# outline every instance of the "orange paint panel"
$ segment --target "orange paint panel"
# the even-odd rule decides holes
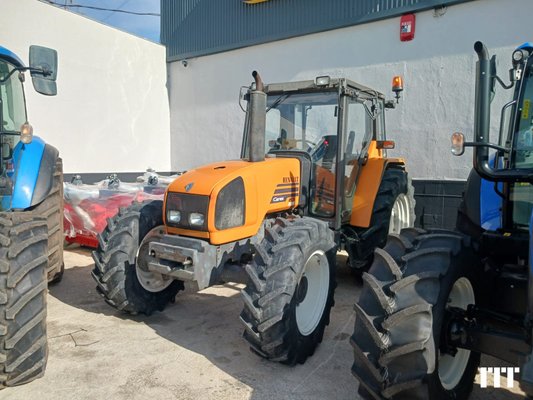
[[[354,197],[352,212],[350,220],[350,225],[365,228],[370,226],[375,199],[381,183],[383,174],[388,164],[398,164],[405,165],[405,161],[400,158],[387,158],[389,159],[380,158],[377,152],[381,153],[381,151],[374,147],[374,152],[372,153],[378,157],[370,158],[361,170]]]
[[[354,196],[353,203],[352,212],[350,220],[350,225],[360,227],[369,227],[371,219],[374,202],[380,185],[384,169],[386,164],[386,160],[381,158],[369,158],[366,164],[362,167]]]
[[[268,158],[264,161],[254,163],[241,160],[215,163],[190,171],[176,179],[168,188],[168,192],[177,192],[210,196],[207,219],[208,223],[208,232],[192,231],[168,227],[168,232],[187,236],[209,238],[212,244],[221,244],[235,241],[255,235],[259,229],[266,214],[292,209],[298,206],[300,183],[300,164],[297,159],[289,158]],[[226,185],[237,177],[241,177],[244,183],[245,191],[245,222],[244,226],[218,231],[215,226],[215,206],[218,194]]]

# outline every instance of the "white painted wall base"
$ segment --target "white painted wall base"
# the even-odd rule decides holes
[[[143,171],[149,166],[160,171],[170,171],[170,145],[168,97],[166,87],[165,47],[101,24],[76,14],[33,0],[2,0],[0,6],[0,44],[16,53],[27,63],[29,45],[34,44],[55,48],[59,56],[58,81],[58,95],[54,97],[44,97],[34,92],[29,77],[26,83],[26,91],[29,119],[34,126],[34,133],[58,148],[64,161],[65,172],[116,172]]]
[[[442,16],[434,16],[433,10],[416,14],[416,36],[412,42],[399,42],[399,18],[392,19],[290,39],[188,60],[187,68],[180,61],[168,64],[171,114],[171,149],[173,170],[186,169],[210,162],[239,157],[244,116],[238,105],[239,87],[250,83],[252,69],[260,71],[265,82],[277,82],[309,79],[326,74],[336,77],[346,77],[389,94],[393,75],[402,74],[406,86],[399,109],[387,111],[387,130],[389,138],[397,141],[397,149],[388,155],[407,157],[410,171],[415,178],[432,178],[465,179],[473,163],[470,150],[461,158],[452,157],[449,150],[450,136],[454,131],[462,131],[472,139],[473,123],[475,57],[472,44],[478,40],[484,41],[493,53],[498,54],[500,75],[506,80],[510,66],[511,53],[517,45],[533,39],[530,26],[530,17],[533,12],[533,3],[529,0],[515,0],[508,2],[493,0],[480,0],[449,7]],[[500,107],[511,93],[500,91],[494,103],[493,136],[497,133]]]

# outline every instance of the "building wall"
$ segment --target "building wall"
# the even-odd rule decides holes
[[[500,75],[506,80],[510,66],[511,53],[516,46],[532,38],[529,26],[529,16],[533,10],[533,3],[529,0],[513,0],[512,4],[496,0],[479,0],[451,6],[436,13],[432,10],[416,13],[416,36],[412,42],[399,42],[399,17],[245,48],[196,58],[187,59],[187,67],[180,61],[168,63],[171,116],[171,165],[174,170],[187,169],[209,162],[239,157],[244,116],[238,105],[239,88],[252,82],[251,71],[257,68],[265,82],[307,80],[326,73],[336,78],[344,76],[391,95],[390,88],[392,75],[403,74],[405,90],[397,110],[387,110],[387,132],[390,139],[396,140],[397,146],[389,155],[406,157],[412,177],[430,179],[465,179],[472,163],[471,149],[461,158],[452,157],[449,151],[450,135],[455,131],[463,131],[469,139],[473,136],[473,126],[475,55],[472,47],[476,40],[483,40],[493,53],[498,55]],[[493,134],[495,138],[499,120],[499,109],[511,93],[500,90],[494,102]]]
[[[34,92],[28,75],[26,90],[28,114],[35,133],[58,148],[64,161],[64,170],[68,173],[144,171],[148,166],[160,171],[168,171],[170,167],[169,109],[166,80],[165,47],[98,23],[76,14],[33,0],[2,0],[0,7],[0,44],[14,52],[27,64],[29,46],[33,43],[57,49],[59,58],[58,77],[58,95],[54,97],[45,97]]]
[[[360,24],[405,14],[473,0],[338,0],[326,2],[322,0],[298,0],[266,1],[254,4],[248,4],[241,0],[166,0],[161,2],[161,42],[167,46],[167,61],[181,60],[189,57],[206,55],[273,41]]]

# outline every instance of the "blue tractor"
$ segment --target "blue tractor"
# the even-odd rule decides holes
[[[43,375],[47,363],[46,305],[47,283],[60,280],[63,272],[63,208],[62,163],[57,150],[33,134],[33,129],[27,119],[24,89],[25,72],[29,72],[36,92],[46,95],[56,95],[57,55],[55,50],[37,46],[30,46],[29,68],[14,53],[0,46],[0,388],[27,383]]]
[[[398,235],[390,235],[386,247],[376,250],[374,261],[368,273],[364,274],[364,287],[357,303],[355,328],[351,341],[354,351],[353,373],[360,382],[359,391],[365,398],[386,399],[466,399],[471,394],[476,373],[480,371],[481,388],[491,381],[486,376],[492,373],[496,387],[500,382],[500,374],[506,377],[510,387],[516,379],[527,396],[533,396],[533,254],[531,250],[533,229],[533,44],[527,43],[513,51],[509,85],[496,75],[496,57],[491,57],[482,42],[475,42],[477,58],[474,142],[465,142],[463,133],[452,134],[452,154],[462,155],[465,147],[473,147],[473,169],[469,176],[458,215],[456,231],[405,229]],[[490,107],[497,83],[513,93],[512,100],[502,108],[499,137],[495,143],[490,141]],[[479,371],[481,353],[504,360],[510,367],[486,365]]]

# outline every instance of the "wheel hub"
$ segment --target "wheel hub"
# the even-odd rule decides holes
[[[150,262],[155,260],[152,254],[149,254],[149,243],[156,240],[161,234],[161,230],[158,226],[148,233],[141,243],[138,250],[135,265],[136,275],[141,286],[146,290],[153,293],[157,293],[162,291],[169,287],[173,281],[173,279],[156,272],[150,271],[148,267]]]
[[[442,386],[447,390],[452,390],[459,384],[467,366],[472,351],[460,348],[452,348],[445,350],[439,350],[438,369],[438,373]],[[447,308],[454,308],[466,310],[469,304],[475,304],[475,299],[473,287],[467,278],[462,277],[455,282],[449,295],[447,304]],[[460,337],[462,333],[458,327],[453,330],[454,336]],[[447,324],[443,325],[446,329]]]

